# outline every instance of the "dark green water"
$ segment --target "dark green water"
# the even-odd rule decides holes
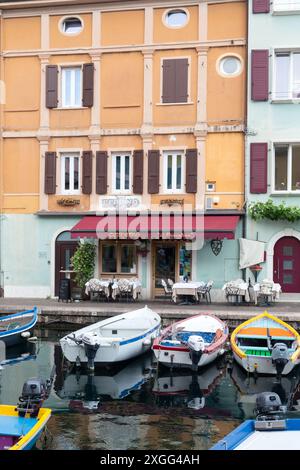
[[[94,376],[68,371],[62,357],[58,344],[59,332],[42,332],[46,339],[38,340],[35,348],[26,360],[6,365],[0,373],[0,403],[5,404],[16,404],[24,383],[28,378],[37,377],[48,378],[55,365],[55,377],[51,395],[44,405],[52,409],[53,413],[48,426],[50,438],[45,445],[49,449],[88,449],[111,450],[137,449],[174,450],[195,450],[208,449],[245,419],[253,417],[256,394],[263,391],[273,391],[279,394],[283,403],[287,404],[291,415],[295,417],[300,417],[300,386],[298,386],[300,374],[297,369],[290,377],[283,377],[279,384],[274,377],[260,377],[255,381],[252,377],[248,377],[231,359],[230,354],[218,362],[202,370],[200,374],[192,376],[190,372],[172,372],[162,367],[157,371],[152,354],[140,357],[120,367],[107,368],[96,371]],[[17,357],[26,351],[12,349],[9,354],[11,358]]]

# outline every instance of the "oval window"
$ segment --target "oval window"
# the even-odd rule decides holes
[[[230,76],[234,76],[239,74],[241,70],[242,66],[241,61],[238,57],[232,56],[227,56],[223,58],[222,58],[220,62],[220,71],[223,75]]]
[[[76,17],[71,17],[64,19],[64,21],[62,23],[62,31],[66,34],[78,34],[83,29],[83,25],[81,19]]]
[[[172,27],[177,28],[185,26],[188,20],[188,16],[187,12],[183,10],[177,9],[178,10],[174,10],[168,11],[165,15],[165,22],[168,27]]]

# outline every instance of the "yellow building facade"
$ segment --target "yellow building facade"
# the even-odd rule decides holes
[[[205,216],[221,216],[220,226],[213,226],[211,238],[207,234],[203,249],[186,255],[186,270],[192,279],[213,276],[208,260],[212,255],[209,245],[212,238],[226,239],[219,259],[222,273],[216,281],[216,289],[237,269],[233,260],[237,259],[235,235],[226,237],[228,225],[224,217],[240,217],[243,211],[244,197],[244,138],[246,95],[246,41],[247,5],[245,1],[159,1],[80,1],[70,6],[66,1],[27,2],[0,2],[1,59],[1,129],[0,152],[2,275],[1,286],[6,296],[55,296],[58,292],[59,281],[69,268],[76,241],[72,228],[86,217],[99,217],[116,209],[139,212],[150,211],[160,214],[185,210],[191,213],[205,212]],[[142,291],[145,298],[161,294],[160,279],[165,268],[174,282],[186,271],[181,251],[185,244],[184,237],[148,241],[147,256],[138,256],[138,243],[120,241],[118,236],[109,242],[97,241],[97,259],[95,276],[135,276],[142,280]],[[163,269],[158,253],[165,249]],[[112,255],[115,259],[113,266],[107,261]],[[20,258],[26,265],[20,271]],[[128,267],[125,260],[129,256],[132,260]]]

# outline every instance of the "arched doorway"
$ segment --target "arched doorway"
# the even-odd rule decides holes
[[[74,278],[74,274],[68,272],[72,271],[71,259],[75,252],[78,245],[78,241],[72,240],[70,231],[64,231],[57,236],[55,243],[55,296],[58,296],[59,292],[59,288],[60,280],[70,274],[71,280]]]
[[[273,280],[281,285],[282,289],[282,292],[291,293],[295,293],[300,292],[300,272],[299,268],[300,258],[300,242],[297,238],[290,236],[286,236],[279,239],[274,246],[273,269]]]

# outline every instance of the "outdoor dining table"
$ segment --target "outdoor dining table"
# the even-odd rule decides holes
[[[257,306],[258,302],[258,299],[259,295],[266,296],[266,297],[271,296],[271,301],[274,302],[274,301],[279,299],[281,291],[282,291],[281,286],[279,283],[275,283],[271,281],[262,281],[261,283],[257,283],[253,286],[254,294],[254,301]],[[265,289],[267,288],[269,283],[269,289]]]
[[[206,284],[202,281],[193,281],[189,282],[178,282],[173,284],[172,289],[172,298],[175,303],[176,303],[178,295],[179,296],[193,296],[198,302],[198,290],[199,288],[204,286]]]
[[[86,295],[92,294],[93,293],[97,293],[104,292],[105,295],[108,299],[110,296],[110,289],[111,281],[107,280],[102,280],[94,278],[88,281],[85,285],[85,291]]]
[[[132,289],[132,294],[133,300],[136,300],[141,292],[141,288],[142,286],[141,282],[137,279],[132,280],[128,279],[128,283],[129,285]],[[120,292],[120,284],[122,280],[118,281],[114,281],[112,285],[112,291],[111,296],[113,300],[115,300]]]
[[[248,288],[249,286],[247,282],[237,279],[239,280],[230,281],[224,284],[223,288],[222,288],[228,296],[240,297],[244,297],[246,303],[250,301],[250,297]]]

